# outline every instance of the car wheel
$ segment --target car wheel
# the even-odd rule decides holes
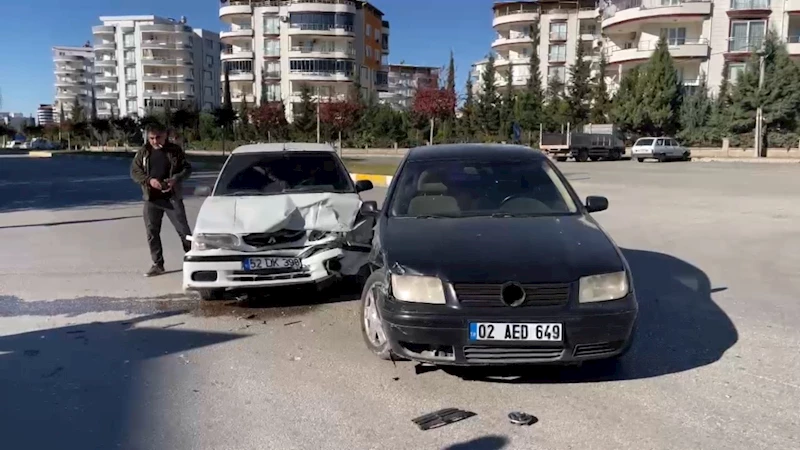
[[[201,300],[205,301],[209,301],[222,300],[224,297],[225,289],[203,289],[198,291],[197,291],[199,296]]]
[[[682,156],[683,161],[690,161],[691,159],[690,155],[686,153],[684,153],[683,158]]]
[[[591,161],[595,162],[600,160],[600,157],[598,156],[592,156],[590,157]]]
[[[576,159],[578,162],[585,162],[589,160],[589,156],[587,151],[580,151],[577,156]]]
[[[645,160],[645,158],[636,158],[636,159],[639,163],[643,163]]]
[[[382,270],[371,273],[364,286],[361,297],[362,312],[361,317],[361,329],[364,340],[369,350],[381,359],[386,360],[392,359],[392,353],[388,338],[384,329],[380,313],[378,302],[381,295],[386,289],[386,273]]]
[[[667,159],[666,154],[659,154],[657,158],[659,162],[661,162],[662,163],[667,161]]]
[[[566,162],[568,158],[569,157],[556,157],[556,161],[561,162]]]

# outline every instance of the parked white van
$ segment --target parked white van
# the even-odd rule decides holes
[[[645,159],[652,158],[656,159],[661,162],[672,160],[679,160],[688,161],[691,157],[691,153],[689,149],[683,146],[674,139],[669,137],[644,137],[637,140],[631,150],[631,157],[642,163]]]

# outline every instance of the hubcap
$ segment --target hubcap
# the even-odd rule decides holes
[[[380,286],[378,284],[374,284],[367,293],[364,301],[363,318],[367,337],[373,346],[378,347],[382,346],[386,341],[385,333],[382,326],[382,322],[378,312],[377,301],[377,292]]]

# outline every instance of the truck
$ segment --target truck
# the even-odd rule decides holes
[[[540,148],[558,161],[565,161],[571,157],[580,162],[584,162],[589,160],[596,161],[603,159],[612,161],[619,160],[625,152],[625,144],[613,124],[586,124],[580,132],[571,132],[569,122],[566,126],[566,132],[544,132],[540,124]]]

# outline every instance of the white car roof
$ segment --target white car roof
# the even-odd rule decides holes
[[[264,153],[279,152],[302,152],[306,151],[323,152],[336,152],[335,148],[329,144],[315,143],[260,143],[241,146],[233,150],[232,154]]]

